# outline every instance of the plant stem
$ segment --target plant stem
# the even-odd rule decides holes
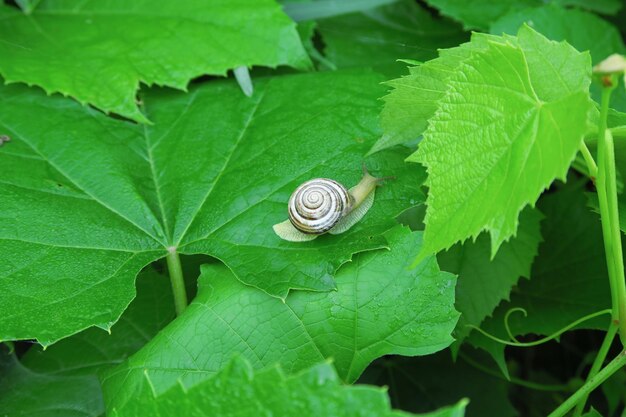
[[[603,80],[599,127],[598,150],[598,173],[596,181],[600,210],[606,259],[611,290],[613,318],[618,324],[621,343],[626,346],[626,283],[624,277],[624,270],[617,198],[616,175],[613,138],[611,132],[607,130],[607,119],[611,94],[617,83],[615,77],[607,76]]]
[[[587,377],[587,381],[595,377],[601,368],[604,362],[618,330],[618,326],[612,321],[606,333],[602,344],[597,354]],[[588,394],[582,397],[579,401],[572,416],[573,417],[580,417],[584,410],[588,398]]]
[[[583,141],[580,147],[581,154],[582,154],[588,168],[589,176],[595,181],[598,172],[598,168],[594,159],[592,155],[584,141]]]
[[[187,297],[183,275],[180,259],[178,254],[174,248],[171,248],[166,258],[174,299],[175,308],[177,316],[181,315],[187,306]]]
[[[547,417],[562,417],[586,396],[587,396],[596,388],[626,364],[626,351],[622,351],[616,358],[612,360],[609,364],[593,377],[586,381],[584,385],[573,394]]]

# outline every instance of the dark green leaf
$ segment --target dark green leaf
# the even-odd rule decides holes
[[[278,362],[289,374],[331,357],[341,378],[349,382],[354,381],[371,361],[385,354],[424,355],[443,349],[453,341],[450,335],[459,315],[453,308],[455,279],[453,275],[439,271],[433,256],[413,269],[407,269],[407,262],[411,253],[421,245],[421,232],[410,233],[406,228],[398,226],[387,234],[392,251],[376,251],[356,255],[353,261],[340,269],[336,277],[338,291],[325,293],[293,292],[283,301],[240,282],[223,266],[204,266],[198,295],[183,314],[129,360],[107,374],[103,380],[107,408],[122,411],[143,388],[149,378],[153,390],[158,395],[172,387],[179,377],[184,385],[189,385],[217,372],[224,366],[234,351],[247,358],[256,369]]]
[[[0,161],[5,173],[0,181],[0,306],[0,340],[35,338],[45,345],[90,326],[111,327],[134,296],[134,277],[143,266],[175,249],[184,254],[207,253],[225,262],[240,280],[283,298],[291,288],[325,291],[335,288],[333,273],[355,253],[387,246],[382,233],[397,224],[393,217],[420,199],[424,172],[402,163],[407,153],[400,148],[365,160],[363,156],[378,133],[377,122],[380,77],[368,70],[256,79],[254,97],[244,97],[235,82],[211,82],[184,94],[167,90],[151,91],[144,99],[147,113],[156,124],[143,127],[104,117],[67,99],[47,96],[22,86],[0,87],[0,134],[8,134],[14,139],[0,148]],[[300,183],[315,177],[332,177],[349,187],[359,182],[363,161],[375,175],[397,177],[378,189],[375,204],[361,222],[345,234],[321,237],[311,243],[284,242],[273,233],[272,225],[287,219],[287,198]]]
[[[304,69],[310,64],[294,26],[273,0],[239,0],[236,8],[227,0],[212,0],[207,2],[199,0],[133,0],[132,7],[124,0],[99,1],[43,0],[29,17],[13,8],[0,4],[0,72],[7,82],[23,82],[40,86],[48,92],[72,96],[82,103],[89,103],[106,112],[113,112],[138,121],[147,121],[136,105],[136,93],[140,82],[185,89],[190,79],[206,74],[224,75],[227,70],[241,66],[260,65],[274,67],[282,64]]]

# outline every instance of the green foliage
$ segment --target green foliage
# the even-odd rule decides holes
[[[588,73],[590,64],[588,55],[579,53],[568,45],[549,41],[528,27],[519,30],[517,41],[489,42],[484,51],[474,52],[460,64],[459,71],[448,80],[449,89],[438,104],[438,110],[431,119],[419,149],[409,160],[422,163],[427,167],[429,192],[424,245],[422,254],[434,253],[470,237],[476,238],[482,230],[489,231],[493,257],[500,245],[516,233],[519,212],[528,204],[534,205],[540,194],[556,178],[564,179],[584,136],[590,104],[587,91],[590,81]],[[566,79],[560,73],[569,74]]]
[[[57,343],[45,350],[35,345],[19,359],[0,349],[0,415],[12,417],[16,415],[59,416],[101,416],[104,412],[104,403],[97,373],[108,366],[119,363],[138,350],[175,317],[168,277],[151,270],[140,273],[137,280],[138,294],[116,325],[111,328],[110,334],[100,329],[91,329]]]
[[[423,0],[168,0],[124,2],[120,0],[4,0],[0,8],[0,416],[260,416],[589,417],[624,415],[626,308],[621,229],[626,232],[626,93],[623,61],[626,12],[620,0]],[[351,189],[362,177],[364,168],[381,178],[370,211],[345,234],[320,236],[306,243],[281,240],[271,226],[287,220],[289,196],[298,185],[314,178],[331,178]],[[364,210],[355,197],[346,214]]]
[[[166,255],[171,247],[184,254],[207,253],[224,261],[242,281],[284,298],[291,288],[326,290],[334,289],[333,272],[356,252],[388,246],[382,234],[396,223],[392,216],[407,208],[421,194],[417,189],[425,174],[400,163],[406,155],[400,148],[365,160],[370,170],[379,176],[394,175],[397,179],[380,188],[374,207],[362,222],[347,233],[302,244],[284,242],[270,228],[287,217],[286,203],[291,192],[307,178],[330,176],[350,187],[358,182],[362,157],[376,133],[377,89],[378,75],[363,71],[279,77],[256,81],[254,97],[247,99],[233,82],[216,82],[195,88],[190,95],[156,89],[144,97],[146,111],[155,125],[139,126],[113,120],[60,98],[47,98],[37,91],[20,86],[2,87],[0,95],[12,99],[0,102],[0,129],[14,139],[0,149],[0,162],[9,173],[0,184],[0,218],[11,219],[10,227],[2,227],[0,245],[7,261],[0,266],[0,285],[0,301],[6,313],[0,317],[0,340],[34,338],[45,345],[90,326],[111,327],[134,295],[134,277],[144,265]],[[38,124],[30,123],[33,112],[39,115]],[[315,87],[321,84],[329,86],[324,94]]]
[[[486,331],[503,339],[509,339],[505,327],[505,315],[513,308],[523,308],[528,314],[514,313],[509,318],[510,329],[514,336],[533,334],[549,335],[586,315],[610,308],[610,299],[600,223],[597,216],[587,210],[585,197],[581,190],[581,184],[572,184],[544,198],[538,208],[546,217],[542,222],[542,235],[544,240],[539,249],[539,254],[532,268],[530,280],[521,282],[511,295],[511,300],[500,305],[491,318],[487,319],[480,327]],[[506,366],[504,360],[504,346],[474,331],[469,339],[472,344],[487,350],[503,370]],[[606,315],[583,323],[577,327],[604,330],[608,328],[610,317]]]
[[[181,385],[175,385],[164,393],[156,395],[150,390],[149,383],[143,385],[143,391],[137,395],[132,407],[118,413],[115,409],[110,415],[116,417],[144,416],[147,412],[155,416],[179,415],[196,416],[218,415],[222,417],[248,415],[281,415],[315,416],[324,415],[332,416],[379,417],[401,417],[410,415],[391,410],[384,389],[365,386],[342,386],[340,380],[331,365],[327,363],[316,366],[287,378],[278,365],[255,373],[247,361],[238,357],[229,362],[219,373],[187,388]],[[466,401],[461,401],[457,405],[423,415],[421,417],[463,417]],[[148,374],[144,377],[149,381]]]
[[[326,57],[337,67],[375,66],[397,76],[401,67],[395,61],[399,59],[429,60],[435,57],[438,48],[452,47],[466,40],[467,36],[457,24],[446,19],[436,19],[426,10],[410,0],[402,0],[393,4],[348,15],[319,20],[319,30],[325,45],[324,50]]]
[[[307,67],[308,60],[293,24],[273,0],[255,0],[239,1],[239,7],[248,9],[244,16],[227,1],[213,0],[205,8],[202,1],[188,0],[181,2],[167,0],[153,1],[133,1],[131,9],[125,0],[107,1],[90,0],[77,3],[71,0],[43,0],[31,15],[26,16],[14,9],[0,4],[0,31],[3,35],[0,44],[0,73],[7,82],[21,82],[38,85],[50,93],[59,92],[108,112],[112,112],[143,122],[148,121],[136,104],[136,93],[140,82],[186,89],[189,80],[204,74],[225,75],[227,70],[241,66],[263,65],[268,66],[289,65],[303,69]],[[27,10],[35,3],[25,3]]]
[[[353,262],[341,268],[336,276],[337,292],[293,292],[283,301],[240,282],[224,266],[210,265],[203,267],[198,295],[182,315],[129,360],[105,375],[103,379],[107,408],[122,411],[143,388],[148,378],[154,391],[159,394],[169,389],[180,379],[184,385],[194,384],[200,379],[218,372],[228,361],[232,352],[239,352],[257,369],[278,362],[289,374],[331,357],[341,379],[352,383],[372,360],[386,354],[425,355],[447,347],[453,340],[450,334],[457,322],[458,314],[454,309],[454,276],[439,271],[433,256],[414,269],[406,270],[406,261],[414,249],[421,245],[421,232],[412,232],[399,226],[386,234],[392,251],[377,251],[356,255]]]
[[[481,234],[475,242],[467,242],[453,246],[449,251],[439,253],[438,259],[443,270],[458,274],[455,305],[461,314],[454,335],[458,342],[462,343],[472,329],[468,326],[478,326],[486,317],[490,316],[502,300],[507,300],[512,288],[521,276],[529,279],[531,266],[536,255],[541,238],[539,223],[542,217],[538,211],[533,209],[527,209],[522,212],[517,236],[504,244],[492,260],[490,256],[490,243],[487,235]]]

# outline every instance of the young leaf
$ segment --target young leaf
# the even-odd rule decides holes
[[[111,334],[100,329],[89,329],[54,345],[44,351],[39,346],[33,345],[19,360],[12,355],[8,355],[0,349],[0,393],[0,415],[36,415],[40,417],[65,416],[69,417],[100,416],[105,413],[102,392],[97,373],[108,366],[118,364],[137,351],[175,316],[169,278],[149,269],[139,275],[137,280],[138,294],[117,324],[111,328]]]
[[[448,81],[454,75],[462,61],[468,58],[473,50],[481,50],[487,47],[488,43],[499,41],[503,38],[475,33],[472,37],[472,41],[451,49],[441,50],[439,57],[420,65],[409,68],[410,74],[384,83],[393,88],[390,93],[383,98],[385,105],[381,113],[381,124],[384,130],[384,134],[370,150],[370,154],[401,144],[416,140],[426,129],[428,120],[435,114],[439,100],[443,98],[448,88]]]
[[[474,52],[459,67],[457,72],[450,78],[448,91],[439,103],[439,109],[430,121],[418,151],[408,159],[427,166],[429,190],[423,255],[437,252],[470,237],[476,238],[483,229],[491,234],[492,257],[503,242],[515,234],[520,211],[528,204],[534,205],[541,192],[556,178],[564,178],[587,129],[587,115],[591,106],[588,90],[590,79],[590,60],[588,54],[578,52],[565,43],[552,42],[526,26],[520,29],[516,43],[490,43],[484,51]]]
[[[73,97],[82,103],[89,103],[106,112],[113,112],[144,123],[147,119],[137,107],[135,96],[140,82],[185,89],[190,79],[206,74],[223,75],[230,69],[242,66],[260,65],[274,67],[282,64],[304,69],[310,64],[293,24],[273,0],[243,0],[234,5],[228,0],[199,1],[139,0],[129,3],[123,0],[99,1],[46,0],[42,2],[32,14],[28,16],[13,8],[0,3],[0,73],[7,82],[23,82],[40,86],[50,93],[59,92]]]
[[[184,254],[206,253],[221,259],[244,282],[284,298],[291,288],[325,291],[335,288],[333,273],[355,253],[387,246],[382,233],[395,225],[394,216],[410,206],[419,195],[424,173],[403,163],[406,153],[399,149],[364,160],[363,156],[376,135],[380,76],[366,70],[256,79],[253,98],[244,97],[235,82],[213,82],[193,89],[189,95],[167,90],[152,91],[143,98],[153,126],[139,126],[108,118],[62,97],[47,97],[33,89],[15,85],[0,88],[0,134],[9,134],[12,140],[0,148],[0,163],[5,173],[0,181],[0,306],[0,340],[35,338],[45,345],[93,325],[109,328],[134,296],[134,277],[142,267],[174,250]],[[350,187],[359,182],[363,161],[375,175],[397,177],[378,189],[374,205],[362,221],[343,235],[323,236],[309,243],[288,243],[275,235],[271,226],[286,219],[288,197],[300,183],[315,177],[330,177]]]
[[[273,366],[255,372],[249,362],[240,357],[235,357],[221,370],[214,376],[206,377],[200,382],[189,387],[179,384],[174,386],[164,393],[155,395],[150,388],[150,377],[146,374],[142,391],[134,398],[131,406],[119,411],[115,409],[109,414],[113,417],[138,417],[148,415],[183,415],[191,417],[215,416],[226,417],[248,416],[257,415],[314,417],[323,416],[364,417],[407,417],[411,415],[391,410],[385,389],[365,385],[351,386],[342,385],[333,367],[328,363],[323,363],[291,376],[286,376],[280,366]],[[443,408],[421,417],[463,417],[467,401],[461,401],[454,406]]]
[[[411,0],[405,0],[366,11],[318,21],[319,30],[325,45],[324,51],[327,58],[338,67],[369,66],[385,68],[395,64],[395,69],[400,67],[394,62],[399,58],[426,60],[436,57],[437,49],[455,46],[466,40],[467,36],[457,24],[447,19],[436,19],[426,10]]]
[[[540,226],[541,214],[538,210],[527,208],[520,214],[520,225],[516,237],[505,243],[492,260],[490,256],[490,243],[487,235],[481,234],[475,242],[467,242],[453,246],[450,250],[437,254],[441,269],[458,275],[455,306],[461,314],[454,335],[456,340],[455,351],[472,330],[468,325],[478,326],[486,317],[490,316],[501,301],[509,298],[512,287],[517,283],[520,277],[530,278],[531,267],[541,241]]]
[[[586,208],[586,199],[579,184],[574,184],[541,199],[539,207],[546,217],[542,224],[542,234],[544,241],[541,245],[531,273],[531,280],[522,282],[512,294],[510,302],[503,303],[480,327],[499,338],[508,339],[504,326],[505,315],[511,308],[523,308],[529,314],[525,317],[521,312],[510,315],[510,328],[515,336],[530,334],[550,335],[584,316],[609,308],[611,304],[601,227],[598,217]],[[504,346],[474,331],[469,337],[469,342],[488,351],[501,366],[505,366],[503,354]],[[577,328],[599,329],[606,330],[611,316],[607,315],[582,323]]]
[[[337,272],[337,292],[316,293],[299,291],[290,293],[284,302],[235,279],[226,267],[206,265],[200,278],[198,295],[181,316],[126,362],[104,375],[103,380],[107,408],[122,411],[150,379],[152,388],[158,395],[172,387],[179,377],[184,385],[192,384],[224,367],[233,352],[238,352],[248,359],[256,369],[278,362],[290,373],[331,357],[342,380],[353,382],[371,361],[385,354],[424,355],[443,349],[453,341],[450,335],[459,315],[453,308],[455,279],[453,275],[439,271],[434,257],[429,258],[413,269],[406,269],[406,261],[415,248],[421,245],[421,232],[410,233],[406,228],[398,226],[387,234],[392,250],[361,253]]]

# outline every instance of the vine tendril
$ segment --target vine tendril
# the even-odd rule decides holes
[[[474,325],[465,325],[468,327],[477,331],[493,341],[509,346],[520,347],[531,347],[543,344],[552,340],[558,337],[562,334],[576,326],[586,321],[606,314],[611,315],[612,311],[611,309],[602,310],[582,317],[569,324],[550,335],[532,342],[520,342],[513,334],[508,323],[511,314],[519,311],[523,313],[526,318],[528,312],[522,308],[517,307],[508,310],[504,318],[504,325],[508,336],[511,340],[505,340],[497,337]]]

